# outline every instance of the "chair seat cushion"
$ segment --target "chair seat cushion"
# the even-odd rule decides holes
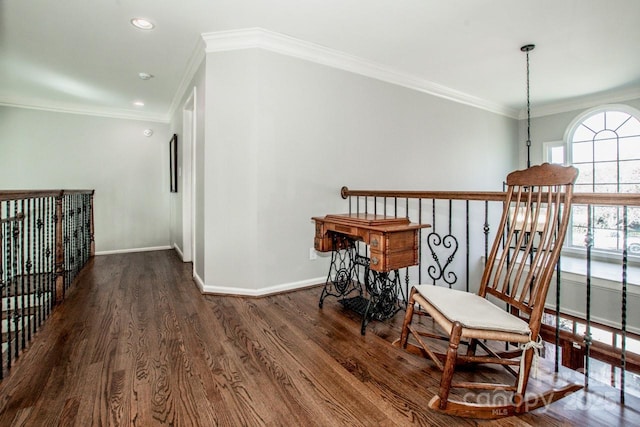
[[[486,330],[491,330],[526,335],[530,333],[528,323],[504,310],[486,299],[475,294],[439,286],[427,285],[414,286],[421,296],[451,322],[460,322],[464,328]]]

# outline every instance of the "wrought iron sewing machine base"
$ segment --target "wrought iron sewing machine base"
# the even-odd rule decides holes
[[[319,308],[323,307],[324,299],[328,296],[335,296],[344,307],[359,314],[362,318],[361,329],[361,334],[365,335],[366,327],[370,320],[385,320],[391,318],[399,311],[406,308],[406,298],[402,290],[398,269],[387,272],[378,272],[370,269],[370,258],[358,254],[357,246],[354,240],[348,237],[336,234],[332,236],[334,249],[332,253],[331,262],[328,276],[319,301]],[[361,276],[364,280],[364,287],[360,280]],[[355,293],[355,296],[348,296]]]

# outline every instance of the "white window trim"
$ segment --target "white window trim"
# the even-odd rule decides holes
[[[565,133],[563,137],[563,141],[565,148],[565,161],[567,165],[571,165],[573,163],[572,154],[572,150],[570,150],[570,138],[575,132],[578,127],[587,117],[604,111],[615,110],[623,112],[634,116],[640,118],[640,110],[625,104],[606,104],[586,110],[575,117],[566,129]]]
[[[552,148],[562,146],[564,149],[564,164],[569,165],[573,164],[571,145],[571,138],[577,129],[585,119],[598,113],[613,110],[620,111],[631,115],[640,118],[640,110],[625,104],[604,104],[584,111],[576,116],[567,127],[562,141],[551,141],[543,143],[543,158],[545,162],[550,161],[550,153]],[[619,255],[611,252],[592,249],[593,260],[597,262],[614,263],[619,260]],[[579,246],[565,246],[562,251],[563,256],[576,257],[584,256],[587,249]],[[636,266],[640,265],[640,257],[628,254],[628,266]]]
[[[553,148],[562,147],[564,152],[564,165],[567,165],[567,155],[568,147],[567,143],[563,140],[559,140],[555,141],[543,142],[543,152],[542,154],[543,162],[547,162],[551,163],[551,151]]]

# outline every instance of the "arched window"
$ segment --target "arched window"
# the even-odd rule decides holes
[[[576,118],[569,127],[565,136],[566,148],[566,162],[575,166],[580,171],[575,190],[577,192],[618,193],[640,193],[640,112],[627,106],[610,105],[587,111]],[[623,208],[615,206],[592,206],[591,221],[593,229],[593,249],[608,252],[617,252],[623,250]],[[572,228],[568,242],[570,246],[584,248],[588,221],[587,206],[574,206]],[[630,255],[640,255],[640,209],[629,207],[627,211],[628,247]]]

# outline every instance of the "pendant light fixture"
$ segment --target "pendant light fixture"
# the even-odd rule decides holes
[[[526,53],[526,78],[527,100],[527,138],[526,142],[527,152],[527,168],[531,167],[530,152],[531,143],[530,128],[530,77],[529,56],[529,52],[535,48],[535,44],[528,44],[521,47],[520,50]]]

